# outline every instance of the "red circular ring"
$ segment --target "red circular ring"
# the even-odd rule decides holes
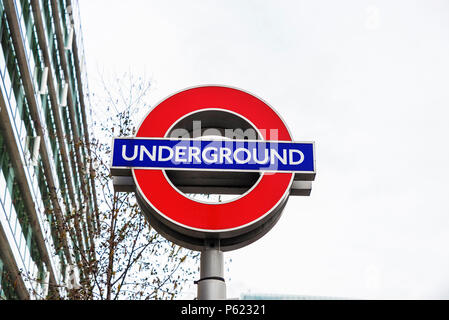
[[[212,204],[201,203],[189,198],[173,188],[164,175],[163,170],[154,170],[132,169],[137,188],[152,207],[156,211],[167,219],[182,227],[193,230],[211,232],[235,230],[249,225],[259,220],[274,209],[286,195],[291,185],[293,173],[284,173],[264,174],[255,187],[245,195],[231,202]],[[233,112],[247,119],[258,129],[266,129],[261,132],[265,140],[291,141],[292,139],[286,126],[277,113],[263,101],[246,92],[234,88],[219,86],[204,86],[185,90],[171,96],[160,103],[148,114],[138,129],[136,137],[163,137],[172,126],[176,122],[187,114],[205,109],[222,109]],[[269,136],[274,128],[278,136]]]

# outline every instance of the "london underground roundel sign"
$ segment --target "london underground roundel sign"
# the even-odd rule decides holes
[[[184,90],[165,99],[149,112],[139,127],[135,137],[115,138],[113,144],[113,174],[119,182],[121,177],[129,175],[141,209],[156,230],[174,242],[188,248],[202,250],[206,241],[219,240],[221,250],[232,250],[253,242],[269,231],[279,218],[291,192],[294,181],[312,181],[315,175],[314,142],[294,142],[285,123],[270,106],[255,96],[235,88],[220,86],[203,86]],[[237,198],[225,202],[209,203],[189,197],[186,193],[229,193],[238,194]]]

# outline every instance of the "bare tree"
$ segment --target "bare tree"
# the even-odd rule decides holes
[[[98,207],[91,219],[95,226],[95,232],[93,238],[95,245],[95,253],[87,246],[88,242],[80,240],[89,237],[83,220],[87,217],[85,210],[74,211],[58,223],[59,239],[71,238],[75,255],[67,256],[67,260],[77,267],[71,270],[66,281],[69,285],[61,285],[62,292],[67,292],[66,298],[83,300],[94,299],[108,300],[121,299],[174,299],[181,293],[187,282],[192,282],[197,277],[199,253],[179,247],[159,235],[149,224],[141,213],[134,194],[114,192],[110,167],[112,137],[134,135],[136,130],[136,120],[150,108],[148,101],[150,82],[144,77],[135,77],[131,71],[106,82],[105,77],[101,76],[101,88],[90,98],[95,110],[91,116],[93,120],[91,128],[95,136],[86,146],[82,141],[74,142],[89,150],[90,157],[88,162],[91,167],[84,169],[95,182]],[[55,287],[50,285],[49,295],[41,297],[53,300]],[[44,285],[41,279],[33,279],[28,275],[22,274],[27,280]],[[60,241],[59,247],[64,247],[64,241]]]
[[[92,161],[94,167],[99,211],[98,215],[99,227],[97,231],[97,248],[95,264],[88,263],[89,274],[80,289],[81,296],[96,299],[171,299],[181,292],[184,282],[193,280],[197,267],[198,253],[182,248],[165,239],[152,229],[140,211],[133,193],[114,193],[110,169],[111,146],[112,136],[130,136],[135,134],[137,118],[149,110],[148,97],[151,85],[145,77],[137,77],[129,72],[108,82],[101,76],[103,92],[97,93],[93,98],[93,104],[97,109],[93,126],[102,129],[96,134],[90,145]]]

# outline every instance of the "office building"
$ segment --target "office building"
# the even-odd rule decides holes
[[[66,297],[70,289],[77,286],[82,273],[77,266],[82,259],[95,259],[95,254],[93,237],[98,228],[97,208],[89,145],[89,118],[88,93],[78,4],[76,0],[0,0],[0,205],[0,299],[33,299]]]

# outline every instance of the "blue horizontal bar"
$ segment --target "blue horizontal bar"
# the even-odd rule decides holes
[[[292,172],[306,172],[311,173],[315,172],[314,160],[314,142],[292,142],[233,140],[211,140],[148,138],[115,138],[113,144],[113,158],[112,167],[118,168],[122,167],[129,168],[205,170],[257,171]]]

